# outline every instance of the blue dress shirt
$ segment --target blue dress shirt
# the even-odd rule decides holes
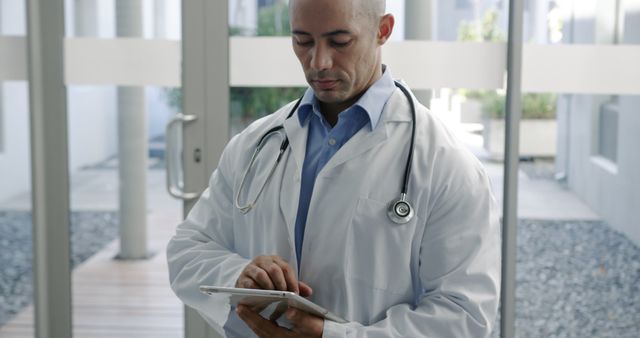
[[[300,267],[301,255],[308,212],[316,178],[318,174],[325,165],[354,134],[367,125],[368,133],[376,128],[385,105],[395,90],[395,84],[389,70],[385,69],[382,76],[374,83],[356,103],[339,114],[337,123],[333,128],[326,120],[321,112],[319,103],[312,89],[308,88],[303,97],[298,112],[299,121],[302,127],[308,126],[308,135],[305,158],[302,171],[300,196],[295,226],[295,242],[298,267]]]

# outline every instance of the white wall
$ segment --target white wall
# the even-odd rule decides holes
[[[30,143],[29,122],[28,99],[28,90],[26,82],[3,82],[3,86],[4,98],[2,99],[4,120],[3,126],[4,142],[4,149],[0,154],[0,209],[2,206],[2,202],[11,197],[28,190],[30,186]]]
[[[83,86],[72,86],[67,88],[68,133],[69,137],[69,171],[73,172],[85,166],[97,163],[117,153],[117,117],[115,88],[111,86],[107,87]]]
[[[25,0],[0,0],[0,34],[5,35],[25,35],[26,33],[25,17],[26,13],[26,5]]]
[[[147,87],[145,93],[147,118],[148,124],[148,134],[149,138],[164,134],[167,125],[176,112],[169,108],[166,102],[165,91],[160,87]]]
[[[614,171],[593,158],[593,147],[596,129],[594,113],[608,96],[586,95],[566,95],[569,104],[568,115],[563,126],[569,139],[568,156],[568,185],[580,197],[613,228],[623,233],[636,243],[640,244],[640,177],[640,153],[637,148],[640,143],[640,96],[619,96],[620,106],[618,128],[618,160]],[[585,6],[580,9],[574,25],[574,43],[606,43],[605,39],[596,24],[595,17],[602,16],[602,9],[595,6]],[[623,43],[640,44],[640,10],[626,13]]]
[[[640,208],[640,177],[638,169],[640,165],[640,153],[637,148],[640,143],[640,116],[638,108],[640,104],[640,96],[620,96],[620,107],[618,131],[618,162],[616,166],[617,170],[613,171],[592,156],[594,152],[592,146],[597,128],[592,117],[600,102],[604,101],[604,96],[576,95],[571,95],[571,115],[569,155],[569,168],[568,179],[569,187],[579,196],[604,220],[615,229],[625,234],[635,242],[640,244]]]
[[[28,91],[26,82],[0,82],[0,95],[4,95],[0,101],[3,118],[0,134],[3,139],[3,148],[0,152],[0,209],[2,206],[2,202],[8,198],[29,189],[30,183],[30,144],[28,98]],[[25,35],[26,28],[25,23],[25,2],[17,0],[0,0],[0,35]]]
[[[614,227],[629,235],[631,239],[640,245],[640,208],[640,151],[637,150],[640,143],[640,135],[638,132],[640,129],[640,96],[625,96],[620,99],[621,110],[620,114],[619,131],[619,139],[618,158],[620,159],[619,168],[619,179],[616,191],[612,191],[613,195],[620,205],[609,211],[608,219]]]

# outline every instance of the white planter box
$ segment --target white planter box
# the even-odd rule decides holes
[[[460,123],[482,123],[482,106],[480,101],[473,99],[468,99],[460,103]]]
[[[554,119],[523,119],[520,125],[520,143],[519,145],[520,157],[555,157],[556,153],[557,139],[557,121]],[[504,158],[505,121],[501,119],[486,119],[483,121],[484,127],[483,132],[484,146],[492,159],[500,160]]]

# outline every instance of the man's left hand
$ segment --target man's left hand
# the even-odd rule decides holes
[[[283,337],[288,338],[302,337],[309,338],[318,338],[322,337],[324,323],[324,319],[315,316],[294,308],[289,308],[284,315],[293,323],[293,328],[289,329],[281,327],[273,320],[269,320],[264,318],[258,313],[243,305],[238,305],[236,311],[241,319],[261,338]]]

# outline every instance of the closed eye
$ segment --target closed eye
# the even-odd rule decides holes
[[[296,45],[300,46],[305,47],[313,45],[313,41],[297,41],[297,40],[295,41]]]
[[[352,40],[350,40],[346,42],[332,41],[330,41],[330,44],[335,47],[339,48],[346,47],[351,44]]]

